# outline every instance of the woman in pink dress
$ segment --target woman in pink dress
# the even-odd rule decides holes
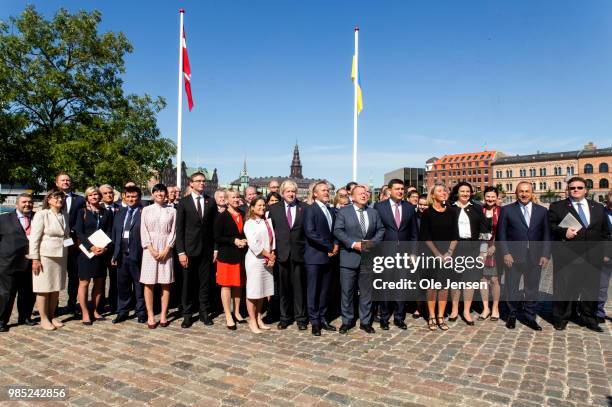
[[[154,284],[160,284],[162,289],[160,327],[168,327],[167,313],[170,295],[170,284],[174,282],[174,276],[172,250],[175,242],[176,210],[165,205],[167,190],[166,185],[158,184],[153,187],[152,192],[154,203],[143,208],[141,216],[141,237],[143,252],[140,281],[144,286],[144,296],[148,317],[147,324],[150,329],[156,328],[154,309]]]

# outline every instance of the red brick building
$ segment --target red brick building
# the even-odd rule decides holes
[[[486,186],[493,185],[493,181],[491,171],[492,162],[501,154],[496,151],[483,151],[478,152],[444,155],[433,163],[429,163],[426,175],[426,181],[428,190],[438,181],[445,183],[449,189],[461,181],[466,181],[473,185],[475,191],[483,191]]]

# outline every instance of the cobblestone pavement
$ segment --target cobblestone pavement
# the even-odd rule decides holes
[[[79,406],[130,405],[172,406],[191,405],[366,406],[481,406],[506,405],[526,407],[607,405],[610,401],[612,377],[612,325],[609,321],[602,335],[571,324],[565,332],[557,332],[543,320],[543,331],[537,333],[519,324],[514,332],[507,330],[502,322],[477,322],[473,328],[460,321],[451,324],[449,332],[428,332],[423,319],[409,319],[407,332],[392,326],[390,331],[378,330],[373,336],[354,328],[347,336],[325,332],[317,339],[307,331],[299,331],[295,325],[284,331],[275,330],[255,336],[242,324],[236,332],[227,330],[222,316],[209,328],[197,322],[191,329],[180,329],[180,320],[173,321],[170,327],[151,330],[133,320],[115,326],[108,320],[86,327],[75,321],[68,321],[63,329],[48,333],[37,327],[19,326],[0,336],[0,381],[1,385],[68,386],[70,404]],[[67,402],[46,402],[45,405],[63,405]]]

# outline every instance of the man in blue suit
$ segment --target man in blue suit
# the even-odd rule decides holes
[[[333,235],[335,215],[335,211],[327,205],[330,200],[328,183],[320,180],[313,188],[314,203],[306,208],[304,218],[305,250],[304,259],[307,283],[307,307],[313,336],[321,336],[321,329],[336,331],[336,327],[328,323],[325,316],[327,311],[332,274],[330,263],[331,258],[337,255],[339,247]]]
[[[340,268],[341,302],[342,324],[338,333],[345,334],[353,327],[355,322],[354,307],[355,297],[359,289],[359,308],[360,328],[370,334],[375,333],[372,323],[372,287],[367,284],[367,279],[362,268],[361,255],[364,241],[371,241],[378,242],[382,241],[385,231],[384,227],[376,210],[367,207],[368,199],[368,193],[366,187],[362,185],[358,185],[353,188],[351,193],[352,203],[342,208],[338,211],[334,228],[334,234],[340,243]]]
[[[140,224],[142,208],[140,202],[142,193],[139,187],[129,186],[124,189],[124,203],[126,204],[114,218],[112,237],[114,248],[111,264],[117,266],[117,283],[118,287],[117,316],[111,323],[120,323],[127,320],[132,300],[133,293],[136,300],[135,309],[139,324],[148,321],[144,301],[143,286],[140,282],[140,272],[142,256],[142,250],[140,230]]]
[[[516,191],[517,201],[501,208],[497,229],[497,239],[507,271],[505,284],[509,314],[506,326],[510,329],[515,329],[519,299],[524,299],[523,309],[525,320],[523,321],[526,326],[538,331],[542,329],[536,321],[536,310],[541,270],[547,266],[551,253],[551,232],[546,208],[532,202],[533,191],[531,182],[523,181],[518,184]],[[523,276],[524,292],[519,298],[519,287],[521,276]]]
[[[391,197],[387,200],[379,202],[374,206],[378,212],[385,229],[383,241],[396,242],[399,250],[399,244],[406,241],[410,242],[410,254],[415,254],[418,235],[416,210],[415,206],[403,200],[404,194],[404,182],[399,179],[391,179],[388,184],[388,189]],[[406,310],[404,301],[381,301],[380,327],[384,330],[389,330],[389,322],[392,311],[394,313],[394,325],[404,330],[408,328],[405,322]]]

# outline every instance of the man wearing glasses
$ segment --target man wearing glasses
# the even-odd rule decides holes
[[[553,249],[553,322],[556,330],[565,330],[577,302],[578,323],[596,332],[603,332],[596,317],[600,278],[603,265],[610,262],[609,244],[604,243],[608,240],[608,220],[602,205],[586,198],[587,191],[585,178],[573,177],[568,182],[568,198],[550,204],[549,217],[553,238],[556,242]],[[563,221],[569,213],[574,219],[575,226],[562,227]]]

